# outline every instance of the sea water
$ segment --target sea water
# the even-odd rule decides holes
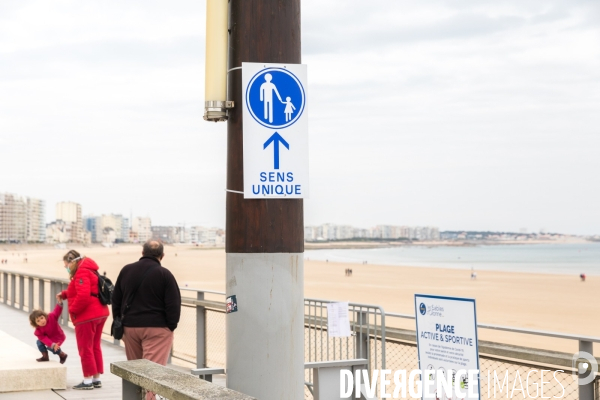
[[[508,271],[559,274],[572,274],[600,275],[600,242],[587,242],[587,243],[565,244],[561,243],[535,244],[454,246],[405,245],[396,247],[369,249],[333,249],[311,250],[305,251],[305,258],[315,260],[361,264],[365,261],[369,264],[448,268],[482,270]]]

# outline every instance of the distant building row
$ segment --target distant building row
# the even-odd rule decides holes
[[[58,203],[57,208],[57,220],[47,225],[48,243],[82,242],[87,243],[143,243],[150,239],[159,239],[164,243],[199,243],[220,244],[224,243],[224,230],[217,228],[210,228],[195,226],[189,228],[173,226],[152,226],[150,217],[137,217],[133,218],[130,225],[129,219],[120,214],[111,214],[96,216],[90,215],[82,218],[80,205],[73,203]],[[64,212],[64,208],[69,208],[69,213]]]
[[[218,228],[192,227],[152,226],[150,217],[139,217],[133,218],[130,225],[129,219],[120,214],[109,214],[97,216],[90,215],[81,217],[81,207],[78,203],[64,202],[57,204],[56,209],[57,220],[47,225],[46,231],[47,235],[47,242],[52,243],[80,242],[87,243],[142,243],[150,239],[159,239],[165,243],[205,243],[218,244],[223,243],[224,231]]]
[[[373,228],[368,229],[358,228],[346,225],[325,224],[318,226],[308,226],[304,228],[304,237],[306,241],[350,240],[351,239],[396,239],[419,240],[440,240],[440,235],[439,228],[435,227],[417,227],[384,225],[379,225]]]
[[[19,242],[45,242],[45,203],[43,200],[7,193],[0,193],[0,242],[16,243]]]
[[[482,232],[476,231],[445,231],[441,233],[441,239],[448,241],[458,240],[479,241],[516,241],[539,240],[559,240],[569,236],[564,234],[542,232],[538,233],[525,233],[503,232],[494,232],[486,231]]]
[[[73,202],[61,202],[56,205],[56,220],[46,225],[45,218],[45,201],[9,193],[0,193],[0,242],[9,243],[22,243],[26,242],[47,243],[66,243],[70,242],[81,243],[141,243],[153,238],[159,239],[166,243],[203,243],[220,245],[224,243],[225,231],[219,228],[210,228],[198,226],[189,227],[169,226],[152,226],[150,217],[136,217],[131,220],[119,214],[111,214],[96,216],[82,216],[82,208],[80,204]]]

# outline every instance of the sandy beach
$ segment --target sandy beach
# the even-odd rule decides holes
[[[600,304],[597,299],[600,288],[600,277],[588,277],[587,282],[581,282],[577,276],[479,271],[476,280],[470,280],[470,271],[466,270],[350,264],[306,260],[305,265],[305,297],[380,305],[388,312],[414,314],[414,293],[476,298],[478,322],[524,328],[594,336],[600,336]],[[173,272],[181,286],[219,291],[225,291],[225,249],[207,249],[183,245],[166,247],[163,265]],[[8,259],[8,264],[1,264],[0,269],[66,278],[67,274],[62,265],[62,256],[67,250],[44,246],[22,246],[0,245],[0,259]],[[120,245],[115,248],[70,246],[97,261],[102,271],[115,281],[119,271],[124,265],[136,261],[141,255],[141,245]],[[577,342],[526,335],[520,335],[480,329],[479,334],[480,339],[569,352],[577,351]],[[387,319],[389,324],[414,330],[414,320]],[[345,277],[345,268],[353,268],[353,277]]]

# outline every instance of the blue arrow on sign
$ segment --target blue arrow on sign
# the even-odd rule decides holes
[[[274,169],[279,169],[279,143],[283,144],[289,151],[289,145],[278,132],[275,132],[264,144],[263,150],[264,149],[266,149],[273,141],[274,151]]]

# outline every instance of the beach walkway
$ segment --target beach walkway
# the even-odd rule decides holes
[[[69,400],[91,399],[116,400],[122,398],[122,384],[120,378],[110,373],[110,364],[113,362],[126,360],[124,348],[106,341],[102,342],[105,372],[101,377],[103,388],[87,391],[73,390],[72,386],[82,382],[83,376],[74,333],[73,329],[65,329],[66,340],[62,347],[69,356],[65,364],[67,368],[67,390],[52,390],[21,392],[0,393],[0,400],[58,400],[62,399]],[[33,328],[29,325],[28,314],[24,312],[0,303],[0,329],[7,334],[29,345],[37,351],[36,338],[33,333]],[[179,366],[169,364],[169,367],[189,374],[190,370]],[[226,381],[219,376],[214,383],[224,386]],[[57,356],[50,354],[51,360],[58,360]]]
[[[101,377],[102,383],[102,389],[86,390],[73,390],[72,387],[83,381],[83,373],[75,339],[75,332],[71,328],[64,329],[67,339],[61,348],[69,355],[65,364],[67,368],[67,390],[49,390],[21,392],[0,393],[0,400],[85,400],[89,399],[118,400],[122,399],[121,378],[110,373],[110,363],[117,361],[126,361],[125,349],[106,341],[102,341],[102,353],[104,357],[104,373]],[[33,329],[29,324],[29,314],[6,305],[0,302],[0,329],[9,335],[29,345],[38,352],[35,344],[36,338],[33,333]],[[225,386],[225,375],[215,375],[212,382],[221,386]],[[170,364],[166,366],[182,372],[189,373],[191,369]],[[50,360],[58,360],[57,356],[50,354]]]
[[[28,392],[0,393],[0,400],[37,399],[37,398],[53,400],[68,399],[103,399],[108,400],[121,399],[121,379],[110,373],[110,362],[126,360],[124,349],[105,341],[102,342],[105,372],[101,377],[103,388],[89,391],[74,390],[70,388],[82,381],[83,375],[77,348],[74,331],[70,329],[65,329],[66,340],[62,347],[69,356],[65,364],[67,368],[67,390]],[[37,351],[36,338],[33,333],[33,328],[29,325],[28,314],[0,303],[0,324],[2,331],[28,344]],[[57,356],[50,354],[50,360],[58,360]]]

